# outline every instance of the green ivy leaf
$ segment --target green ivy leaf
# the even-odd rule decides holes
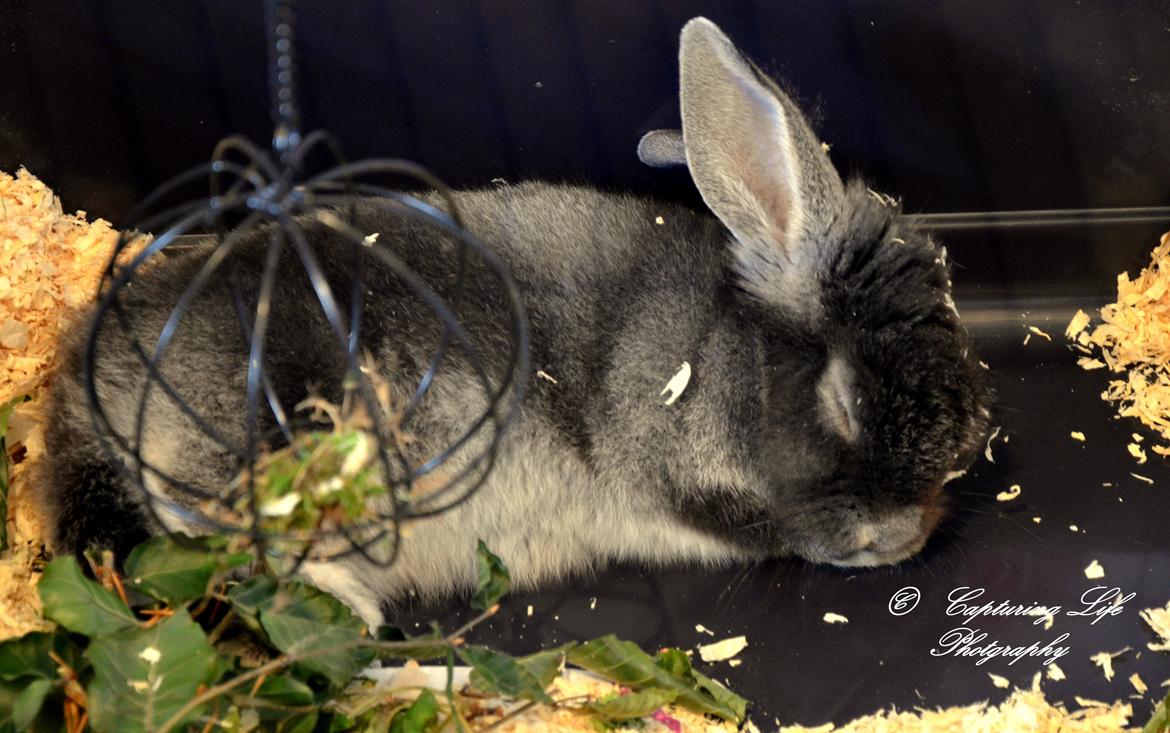
[[[279,587],[269,602],[259,608],[260,623],[270,642],[280,651],[291,655],[343,645],[363,638],[366,626],[343,603],[332,596],[304,583],[291,582]],[[342,687],[374,659],[374,651],[368,648],[339,649],[317,655],[296,664],[299,668],[324,677],[335,687]]]
[[[95,639],[86,652],[94,668],[94,678],[87,688],[91,725],[97,733],[135,733],[155,730],[195,696],[200,685],[211,683],[219,669],[215,653],[200,628],[185,610],[179,610],[175,615],[148,629],[128,629]],[[194,720],[202,710],[196,709],[182,719],[187,722]]]
[[[8,511],[9,470],[6,438],[9,420],[17,405],[29,399],[26,395],[11,399],[0,406],[0,518],[7,518]],[[0,551],[7,549],[7,526],[6,522],[0,522]]]
[[[54,686],[54,681],[46,679],[36,679],[26,683],[23,690],[18,693],[12,704],[11,722],[16,731],[25,731],[29,729],[40,712],[46,698]]]
[[[1170,693],[1157,707],[1152,718],[1143,729],[1143,733],[1164,733],[1170,730]]]
[[[519,658],[516,661],[537,679],[542,688],[547,688],[562,671],[568,651],[576,646],[576,642],[571,642],[560,647],[539,652]]]
[[[472,607],[481,611],[486,610],[498,602],[500,598],[508,592],[511,586],[510,574],[501,560],[489,550],[484,542],[480,540],[477,547],[478,573],[477,591],[472,598],[471,603]]]
[[[316,728],[319,714],[316,710],[312,712],[304,714],[297,714],[275,723],[268,723],[260,729],[274,733],[312,733]]]
[[[612,695],[587,703],[583,706],[591,712],[609,721],[616,721],[641,718],[668,704],[673,703],[678,695],[678,691],[655,688],[648,689],[623,695]]]
[[[71,556],[62,556],[50,562],[38,584],[38,590],[44,609],[44,615],[70,631],[91,637],[96,637],[137,626],[137,621],[131,612],[117,595],[84,576],[75,558]]]
[[[692,674],[696,680],[698,688],[715,700],[718,705],[732,711],[737,722],[742,722],[747,716],[748,700],[736,694],[720,683],[692,669]]]
[[[429,660],[443,657],[448,653],[449,647],[440,631],[436,630],[427,635],[413,637],[409,637],[398,628],[386,625],[379,627],[375,635],[375,640],[402,644],[406,642],[412,643],[392,649],[376,649],[376,658],[385,660],[389,659],[398,660],[402,659]]]
[[[423,690],[411,706],[395,715],[389,727],[389,733],[424,733],[436,723],[438,718],[438,703],[433,694],[428,690]]]
[[[0,733],[60,733],[66,729],[62,712],[65,698],[59,687],[48,680],[36,679],[31,683],[27,680],[11,682],[0,680]],[[44,696],[40,697],[40,690],[48,683]],[[35,711],[30,711],[33,706],[39,708]],[[36,697],[41,698],[38,705]]]
[[[472,686],[486,692],[497,692],[506,696],[546,703],[552,702],[540,680],[514,658],[509,655],[483,647],[470,646],[458,648],[457,654],[472,667],[470,678]]]
[[[302,707],[314,704],[314,691],[305,683],[289,676],[277,676],[273,677],[266,677],[254,696],[274,704],[292,707]]]
[[[228,593],[233,610],[244,623],[254,631],[261,631],[259,615],[261,609],[270,607],[278,587],[274,579],[266,575],[261,575],[249,579],[231,588]]]
[[[691,685],[709,694],[717,701],[728,706],[734,710],[738,719],[743,719],[746,715],[747,700],[733,693],[722,685],[693,669],[690,659],[680,649],[663,649],[655,658],[656,664],[673,676],[686,684]]]
[[[694,684],[696,680],[693,673],[693,669],[689,658],[680,649],[662,649],[654,659],[655,663],[673,677],[688,684]]]
[[[631,642],[619,640],[612,634],[582,644],[568,652],[568,661],[611,680],[640,690],[658,689],[676,692],[676,704],[697,712],[716,715],[724,719],[740,722],[745,718],[747,701],[692,670],[688,670],[694,679],[693,683],[687,680],[674,655],[669,655],[666,663],[670,669],[660,666],[655,659]]]
[[[80,673],[85,663],[80,650],[69,638],[67,632],[61,629],[57,629],[52,632],[31,632],[21,637],[0,643],[0,680],[12,681],[26,677],[35,677],[52,680],[58,680],[57,664],[50,656],[51,651]]]
[[[226,551],[227,540],[223,537],[206,537],[175,539],[168,536],[154,538],[135,547],[126,560],[125,575],[128,583],[136,589],[175,607],[183,606],[204,596],[214,576],[219,572],[246,564],[252,559],[250,553],[230,553]]]

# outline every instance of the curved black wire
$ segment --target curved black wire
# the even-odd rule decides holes
[[[523,299],[505,264],[464,227],[453,193],[439,178],[418,164],[401,160],[347,161],[335,137],[319,130],[302,137],[297,103],[293,0],[266,0],[273,130],[272,153],[235,134],[216,145],[210,162],[181,173],[147,196],[131,213],[103,274],[83,357],[83,380],[94,426],[110,464],[119,468],[123,480],[141,487],[151,519],[165,527],[182,526],[215,532],[248,532],[259,551],[291,560],[285,570],[295,572],[304,562],[358,556],[375,565],[393,564],[401,552],[401,522],[434,516],[466,502],[487,481],[505,430],[518,411],[528,376],[529,338]],[[297,431],[312,429],[311,420],[291,416],[276,391],[265,358],[271,311],[286,257],[296,257],[347,366],[341,387],[344,407],[356,399],[369,417],[387,490],[387,505],[360,522],[328,529],[267,533],[260,522],[254,472],[262,447],[294,443]],[[163,363],[170,355],[178,331],[197,299],[222,279],[248,355],[241,446],[200,414],[163,375]],[[379,403],[373,383],[360,364],[367,256],[371,256],[429,309],[442,327],[438,343],[401,411]],[[392,418],[403,431],[421,410],[452,348],[460,350],[484,396],[484,408],[455,439],[415,466],[388,431]],[[151,400],[166,400],[212,444],[239,463],[235,486],[217,492],[183,481],[144,457]],[[358,199],[430,228],[455,244],[456,277],[445,298],[386,246],[373,246],[354,225]],[[190,282],[182,284],[174,306],[157,334],[146,335],[135,323],[125,292],[179,236],[204,233],[207,243],[182,256],[203,258]],[[458,318],[472,256],[479,259],[503,293],[512,344],[500,374],[493,375],[488,360]],[[105,333],[121,332],[143,372],[131,426],[115,425],[103,404],[100,351]],[[348,320],[301,225],[311,221],[325,226],[350,249]],[[258,283],[241,283],[232,254],[265,226],[267,249]],[[436,192],[441,209],[417,197],[360,179],[373,176],[411,181]],[[241,477],[252,518],[214,511],[228,500],[236,508]],[[207,196],[161,206],[201,179],[207,184]],[[333,164],[327,170],[306,178],[308,157],[323,151]],[[435,486],[437,472],[457,455],[463,465]],[[273,417],[273,427],[262,430],[261,399]],[[139,233],[159,232],[132,257],[128,248],[143,244]],[[422,479],[429,480],[426,494],[416,497],[413,490]]]
[[[108,264],[85,354],[85,379],[98,433],[110,443],[108,452],[146,492],[148,508],[158,522],[165,513],[181,522],[217,531],[240,531],[246,528],[200,511],[201,502],[223,500],[223,495],[181,480],[147,460],[142,451],[152,392],[156,388],[210,440],[239,459],[256,516],[252,471],[260,447],[275,439],[291,442],[294,426],[274,391],[264,364],[268,317],[275,291],[277,264],[286,247],[297,256],[347,365],[347,379],[371,417],[387,484],[407,491],[387,491],[389,507],[356,525],[309,532],[266,536],[257,520],[249,528],[257,545],[279,553],[281,547],[302,546],[293,556],[293,571],[304,562],[358,555],[374,565],[393,561],[400,552],[399,522],[435,516],[467,501],[488,477],[506,427],[518,409],[528,368],[528,336],[522,298],[504,263],[462,226],[453,194],[436,178],[418,165],[393,159],[343,163],[294,187],[289,169],[280,170],[276,182],[268,178],[277,170],[260,150],[241,138],[229,138],[216,148],[217,160],[176,177],[147,200],[158,201],[201,176],[206,176],[210,198],[181,204],[155,214],[142,205],[127,229],[147,231],[170,225],[126,265]],[[415,467],[385,431],[383,410],[358,362],[363,299],[363,256],[373,256],[430,309],[442,326],[440,344],[399,418],[403,425],[421,407],[449,347],[459,347],[484,395],[484,410],[450,443]],[[208,285],[224,276],[248,351],[244,446],[236,445],[198,414],[161,372],[183,318]],[[181,235],[201,229],[213,230],[204,259],[149,348],[141,343],[120,295],[147,263]],[[456,281],[445,299],[388,247],[366,244],[364,234],[346,220],[358,195],[363,201],[429,227],[457,242]],[[470,256],[479,258],[506,295],[512,345],[500,377],[494,380],[486,356],[460,322],[453,301],[463,294]],[[122,435],[111,423],[98,395],[98,336],[109,317],[115,317],[147,374],[138,391],[132,436]],[[347,320],[300,223],[306,216],[322,224],[346,241],[353,252],[349,298],[350,316]],[[231,255],[261,223],[270,227],[268,249],[255,307],[249,310],[232,264]],[[414,196],[356,180],[370,175],[406,177],[434,188],[448,212]],[[434,473],[458,454],[463,465],[415,501],[403,501],[417,481]],[[329,135],[313,133],[288,155],[300,167],[311,147],[320,147],[339,159],[338,145]],[[276,433],[259,434],[261,397],[266,397],[276,424]],[[484,429],[491,430],[475,456],[461,454]],[[317,555],[312,550],[321,543],[342,547]],[[235,212],[243,218],[229,227],[226,218]],[[228,153],[244,157],[243,164],[226,160]],[[166,488],[151,491],[148,479]],[[129,236],[117,249],[120,255],[129,243]],[[390,539],[389,552],[376,552]]]

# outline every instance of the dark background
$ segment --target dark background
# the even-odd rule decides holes
[[[912,213],[1170,205],[1170,2],[987,0],[980,2],[538,2],[450,0],[340,3],[304,1],[300,13],[304,129],[327,128],[339,137],[351,157],[402,156],[428,165],[453,186],[485,186],[492,178],[571,180],[699,204],[685,172],[647,170],[634,157],[636,141],[649,128],[677,125],[676,35],[686,19],[703,13],[721,25],[744,51],[797,92],[842,171],[866,175],[874,188],[900,196]],[[755,702],[759,723],[840,721],[885,706],[948,705],[998,697],[987,671],[1027,686],[1037,662],[976,664],[928,654],[941,632],[957,624],[943,613],[946,592],[958,585],[986,586],[990,598],[1071,605],[1089,585],[1081,570],[1099,558],[1110,582],[1138,595],[1122,616],[1096,624],[1061,618],[1051,633],[1009,618],[982,625],[997,639],[1026,644],[1068,630],[1073,652],[1059,662],[1070,680],[1045,685],[1051,698],[1121,698],[1131,692],[1124,678],[1138,670],[1153,689],[1134,709],[1143,722],[1170,663],[1150,651],[1137,609],[1166,603],[1170,589],[1170,472],[1158,458],[1139,469],[1124,451],[1135,424],[1111,421],[1112,410],[1097,398],[1107,377],[1077,370],[1066,348],[1037,339],[1021,348],[1027,324],[1058,334],[1076,308],[1105,302],[1119,270],[1136,270],[1169,222],[948,231],[941,234],[955,262],[959,305],[993,371],[1006,443],[954,485],[958,523],[909,565],[854,574],[790,561],[725,571],[620,569],[510,601],[489,632],[514,651],[615,630],[647,646],[701,643],[695,622],[726,636],[745,633],[751,643],[741,667],[714,670]],[[185,167],[207,160],[217,139],[241,131],[263,144],[270,135],[262,11],[258,1],[6,0],[0,5],[0,170],[25,165],[57,190],[66,205],[118,222],[143,194]],[[908,584],[923,588],[923,607],[911,617],[893,618],[884,608],[891,593]],[[1108,684],[1086,658],[1129,645],[1116,681]],[[1014,482],[1025,486],[1021,500],[1004,506],[990,498]],[[827,627],[820,619],[827,610],[848,615],[850,625]],[[1153,477],[1153,488],[1128,476],[1131,470]],[[1068,439],[1070,429],[1087,432],[1085,445]]]
[[[686,19],[703,13],[719,23],[742,49],[799,94],[842,170],[866,175],[876,189],[900,195],[911,212],[967,211],[1167,205],[1170,190],[1170,1],[991,0],[984,2],[796,2],[453,0],[347,2],[317,0],[300,3],[304,129],[323,127],[338,135],[350,157],[402,156],[428,165],[453,186],[485,185],[491,178],[568,180],[698,202],[685,173],[648,170],[633,155],[637,139],[650,128],[677,124],[676,35]],[[263,14],[256,0],[6,0],[0,6],[0,170],[26,165],[58,191],[67,205],[117,222],[146,192],[180,170],[206,160],[217,139],[239,131],[262,143],[270,137]],[[1101,274],[1136,265],[1159,225],[1023,235],[1031,254],[1021,263],[1004,254],[1021,242],[998,231],[954,237],[953,257],[972,272],[960,272],[956,283],[998,289],[1092,287]]]

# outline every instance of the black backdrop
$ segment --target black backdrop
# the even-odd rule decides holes
[[[581,2],[534,0],[375,2],[305,0],[300,8],[305,128],[326,127],[338,135],[351,156],[403,156],[423,162],[456,186],[482,184],[495,177],[585,180],[612,188],[686,197],[685,179],[641,168],[632,152],[640,132],[676,122],[676,35],[687,17],[711,16],[751,56],[794,88],[812,110],[839,166],[868,175],[878,188],[901,194],[910,209],[928,211],[1160,205],[1170,198],[1170,2],[995,0],[979,2],[697,2]],[[237,130],[264,141],[269,131],[262,7],[256,0],[6,0],[0,7],[0,169],[25,165],[56,187],[68,204],[117,221],[142,194],[185,166],[205,160],[216,139]]]
[[[704,13],[720,24],[747,53],[799,93],[842,170],[866,175],[876,188],[899,195],[911,211],[960,211],[1166,205],[1170,194],[1170,0],[1033,0],[834,2],[811,0],[777,2],[472,0],[368,1],[305,0],[300,8],[304,128],[325,127],[339,136],[350,157],[403,156],[428,165],[454,186],[483,185],[493,178],[571,180],[698,203],[685,173],[646,170],[633,155],[637,138],[648,128],[677,124],[676,35],[687,18]],[[117,222],[147,191],[185,167],[206,160],[216,140],[237,130],[263,142],[270,135],[263,16],[259,0],[4,0],[0,5],[0,170],[26,165],[58,191],[67,205]],[[959,288],[994,292],[1100,290],[1118,270],[1137,266],[1161,224],[1048,232],[954,234],[949,237]]]

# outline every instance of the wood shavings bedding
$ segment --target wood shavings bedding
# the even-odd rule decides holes
[[[7,443],[11,453],[22,457],[11,469],[9,536],[11,549],[0,556],[0,640],[39,628],[39,602],[33,589],[36,575],[31,569],[42,553],[40,523],[25,484],[31,468],[43,451],[40,390],[54,368],[59,333],[93,297],[103,270],[119,235],[105,220],[87,221],[83,211],[67,215],[51,189],[23,168],[13,176],[0,171],[0,403],[28,394],[33,399],[18,406],[10,422]]]
[[[1117,301],[1102,307],[1099,314],[1102,323],[1088,332],[1091,319],[1084,311],[1078,310],[1066,329],[1065,335],[1089,354],[1087,347],[1098,349],[1100,359],[1079,359],[1078,364],[1086,369],[1100,368],[1100,362],[1120,378],[1113,379],[1102,394],[1103,399],[1116,404],[1121,417],[1135,417],[1161,437],[1163,444],[1150,446],[1152,451],[1163,456],[1170,455],[1170,232],[1163,235],[1151,255],[1151,263],[1133,280],[1126,272],[1117,276]],[[1144,463],[1144,456],[1130,448],[1135,458]]]
[[[500,724],[501,716],[489,714],[478,717],[470,723],[473,730],[483,730],[491,725],[493,733],[599,733],[594,721],[590,715],[564,707],[555,708],[543,705],[536,705]],[[637,729],[645,733],[737,733],[737,726],[733,723],[710,718],[674,705],[668,705],[642,719]],[[556,678],[547,690],[553,700],[571,700],[600,699],[621,690],[615,685],[580,673]]]
[[[1139,615],[1153,631],[1161,638],[1161,642],[1152,642],[1148,644],[1148,648],[1153,651],[1170,652],[1170,601],[1165,608],[1153,608],[1142,610]]]
[[[1127,701],[1110,704],[1077,698],[1078,709],[1070,711],[1062,704],[1049,702],[1040,688],[1040,673],[1033,678],[1030,690],[1016,689],[998,706],[986,701],[970,705],[945,709],[906,711],[889,710],[858,718],[838,728],[831,723],[810,727],[784,725],[779,719],[763,728],[765,732],[792,733],[1135,733],[1139,729],[1127,727],[1134,712]],[[503,721],[497,712],[485,710],[470,721],[473,732],[490,728],[494,733],[597,733],[598,729],[590,716],[570,709],[574,701],[602,698],[622,691],[619,686],[573,669],[564,676],[556,678],[547,691],[554,700],[568,701],[564,707],[533,706]],[[642,719],[630,729],[653,733],[736,733],[735,724],[713,719],[673,705],[667,705]],[[394,675],[391,687],[417,684],[438,689],[437,678],[429,680],[400,677],[409,670],[403,670]],[[761,727],[749,719],[743,726],[744,733],[760,733]],[[380,676],[390,671],[381,669]]]
[[[826,725],[817,727],[780,726],[779,733],[1118,733],[1140,729],[1127,727],[1133,712],[1130,703],[1082,705],[1081,709],[1069,712],[1063,705],[1050,703],[1034,682],[1032,690],[1016,690],[998,706],[983,703],[940,710],[921,710],[913,712],[886,711],[854,720],[843,726]]]

